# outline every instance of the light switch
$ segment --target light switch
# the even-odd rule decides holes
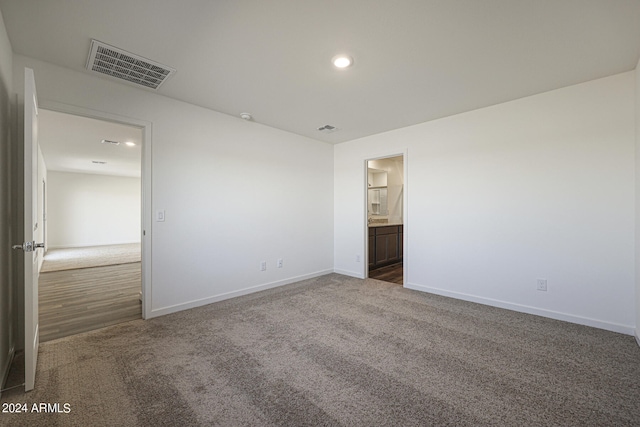
[[[156,221],[159,222],[164,222],[165,220],[165,210],[158,210],[156,213]]]

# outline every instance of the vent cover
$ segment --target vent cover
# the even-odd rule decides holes
[[[105,144],[118,145],[121,143],[117,141],[115,141],[104,139],[100,141],[102,142],[100,143]]]
[[[120,79],[152,89],[157,89],[177,70],[131,53],[96,40],[92,40],[90,51],[86,66],[87,69],[96,72]]]
[[[335,126],[329,125],[328,124],[318,128],[317,130],[322,132],[325,133],[330,133],[334,132],[338,130]]]

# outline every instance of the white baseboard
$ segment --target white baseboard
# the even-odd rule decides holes
[[[47,245],[47,249],[61,249],[82,248],[91,247],[110,246],[114,245],[133,244],[137,244],[142,243],[139,241],[129,241],[125,242],[112,243],[98,244],[88,244],[66,245]]]
[[[363,279],[365,278],[363,274],[363,273],[354,272],[346,270],[336,269],[334,269],[333,272],[339,274],[357,278]]]
[[[251,287],[214,296],[165,307],[157,309],[152,309],[149,318],[157,317],[181,311],[206,305],[232,298],[257,292],[285,285],[308,279],[317,277],[332,273],[334,270],[325,270],[316,272],[264,284]]]
[[[7,358],[5,364],[1,368],[3,369],[0,373],[0,378],[1,380],[0,385],[0,389],[4,388],[8,377],[11,365],[14,358],[15,352],[15,347],[13,346],[8,350]],[[0,398],[2,394],[0,391]]]
[[[467,294],[455,292],[409,283],[404,286],[409,289],[430,293],[453,298],[482,304],[506,309],[519,312],[536,315],[562,321],[579,324],[629,335],[634,335],[634,328],[631,326],[618,324],[554,311],[513,303]],[[638,340],[637,334],[636,339]]]

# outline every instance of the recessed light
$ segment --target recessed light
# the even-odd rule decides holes
[[[332,62],[335,67],[342,69],[350,67],[353,63],[353,58],[349,56],[345,55],[337,55],[332,58]]]
[[[133,142],[127,141],[129,142],[125,142],[125,146],[126,145],[131,147],[137,145]]]

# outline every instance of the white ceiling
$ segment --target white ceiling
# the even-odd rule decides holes
[[[38,117],[39,132],[38,139],[48,171],[58,171],[134,177],[141,177],[141,154],[142,130],[135,127],[57,112],[48,110],[40,109]],[[104,144],[100,142],[104,139],[120,142],[120,145]],[[126,141],[136,143],[133,147],[125,145]],[[93,161],[103,161],[107,164],[94,164]]]
[[[257,122],[334,144],[634,69],[640,55],[640,0],[315,0],[87,0],[71,2],[67,0],[0,0],[0,6],[14,52],[84,72],[91,39],[93,38],[177,69],[177,73],[157,91],[161,94],[236,116],[247,110]],[[334,69],[329,60],[338,53],[347,53],[354,57],[355,65],[346,70]],[[329,123],[341,130],[328,134],[320,133],[317,128]]]

